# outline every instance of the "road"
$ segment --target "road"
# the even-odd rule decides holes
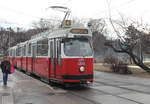
[[[63,87],[53,86],[53,87],[38,80],[28,76],[20,72],[17,72],[9,77],[8,87],[7,88],[3,88],[2,84],[2,80],[1,82],[0,93],[2,104],[150,104],[150,80],[147,78],[140,78],[123,75],[116,74],[103,72],[95,71],[95,81],[92,86],[86,87],[64,88]],[[7,103],[9,102],[14,102],[12,103]]]

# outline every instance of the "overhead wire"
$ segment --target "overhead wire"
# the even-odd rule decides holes
[[[43,19],[43,17],[35,16],[21,11],[8,8],[9,7],[4,7],[0,6],[0,9],[2,9],[16,13],[19,15],[23,15],[31,18]],[[120,5],[125,5],[125,4],[130,3],[136,0],[130,0],[124,4],[122,4]],[[66,2],[61,5],[65,5],[71,1],[72,0],[67,0]],[[48,20],[57,21],[54,19],[50,19]],[[113,9],[118,8],[118,5],[117,7],[113,7]],[[98,12],[101,13],[103,12],[103,13],[107,11],[100,11],[102,12]],[[111,2],[111,1],[112,0],[108,1]],[[99,13],[97,13],[97,14],[98,14]]]
[[[68,4],[68,3],[72,0],[67,0],[66,2],[61,5],[64,5]]]
[[[17,13],[19,15],[23,15],[31,18],[42,19],[43,19],[43,17],[35,16],[21,11],[12,9],[5,7],[0,6],[0,10],[1,9],[13,12],[13,13]],[[60,20],[52,19],[47,19],[50,20],[54,21],[58,21]]]
[[[117,8],[123,7],[124,6],[135,1],[136,0],[130,0],[126,2],[113,7],[111,7],[111,11]],[[108,10],[103,10],[99,12],[93,15],[97,15],[101,13],[104,13]],[[107,1],[110,3],[111,3],[111,0]]]
[[[134,1],[136,0],[129,0],[126,2],[119,5],[115,6],[111,8],[110,7],[111,2],[112,4],[112,0],[107,0],[107,6],[108,10],[103,10],[93,15],[96,15],[104,13],[109,12],[109,17],[101,17],[104,19],[109,22],[110,22],[110,15],[113,16],[111,12],[113,10],[117,8],[119,8],[123,6],[133,2]],[[118,37],[122,38],[119,36],[118,36]],[[110,12],[110,10],[111,10],[111,11]],[[111,35],[111,37],[112,37],[112,36]]]

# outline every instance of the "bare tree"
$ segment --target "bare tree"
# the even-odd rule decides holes
[[[107,40],[106,35],[108,34],[107,31],[107,25],[105,21],[105,19],[101,18],[99,19],[91,19],[88,21],[88,25],[92,32],[93,38],[92,36],[92,41],[93,45],[94,53],[96,60],[103,60],[103,58],[109,54],[108,51],[108,46],[107,48],[104,44],[106,41]]]
[[[35,22],[32,23],[32,26],[36,29],[42,32],[46,30],[53,30],[57,28],[57,26],[58,28],[60,24],[60,20],[47,19],[41,18],[39,21]]]
[[[1,39],[0,45],[0,49],[2,54],[6,55],[7,53],[7,49],[10,47],[12,38],[11,37],[11,36],[14,32],[12,28],[9,28],[5,29],[1,27],[0,32],[0,41]]]
[[[144,27],[142,20],[140,24],[138,21],[132,20],[132,23],[128,24],[128,23],[123,17],[122,15],[121,17],[122,21],[118,23],[113,21],[111,17],[111,12],[110,3],[112,3],[107,0],[107,2],[109,13],[109,20],[113,28],[113,29],[118,37],[119,39],[119,41],[115,45],[113,41],[106,42],[105,45],[109,46],[110,47],[116,52],[121,53],[125,53],[129,55],[135,64],[142,68],[143,69],[147,72],[150,73],[150,68],[143,63],[143,60],[142,49],[141,49],[141,53],[140,55],[136,54],[135,49],[135,47],[140,46],[137,48],[141,48],[143,41],[142,43],[142,39],[144,42],[145,40],[150,41],[145,38],[145,37],[149,37],[149,34],[146,33],[139,28],[140,27],[146,28],[146,24]],[[116,28],[115,24],[116,24],[120,27],[123,32],[119,33],[121,32]],[[140,43],[140,45],[138,45],[139,43]]]
[[[90,28],[93,33],[96,32],[102,33],[102,34],[106,32],[107,28],[106,29],[107,23],[106,25],[105,19],[101,18],[102,19],[90,19],[88,23],[89,26],[90,24]]]
[[[149,37],[149,34],[146,33],[140,28],[143,27],[143,24],[140,24],[139,22],[131,20],[133,22],[129,24],[127,20],[126,22],[125,20],[122,16],[121,18],[122,20],[121,21],[117,21],[117,22],[112,20],[111,15],[110,13],[109,17],[110,15],[109,19],[112,26],[119,39],[120,40],[116,43],[113,41],[106,42],[105,45],[106,45],[112,48],[115,52],[120,53],[125,53],[129,55],[130,56],[134,63],[146,71],[150,73],[150,68],[143,63],[142,45],[143,44],[144,46],[144,42],[142,42],[146,39],[148,41],[150,41],[145,38],[145,37]],[[137,53],[136,49],[139,48],[140,48],[140,55],[138,54]],[[116,27],[119,26],[120,28]]]

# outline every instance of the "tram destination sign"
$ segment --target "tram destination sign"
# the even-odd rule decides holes
[[[88,29],[71,29],[70,32],[74,34],[88,34]]]

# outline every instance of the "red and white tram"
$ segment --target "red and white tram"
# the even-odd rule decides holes
[[[47,79],[48,82],[56,82],[65,84],[66,83],[86,83],[93,82],[93,56],[92,47],[90,41],[92,35],[89,29],[88,28],[80,27],[70,27],[68,28],[63,28],[53,31],[48,31],[34,36],[29,40],[25,42],[16,45],[16,46],[9,48],[9,54],[8,58],[12,64],[18,68],[19,69],[23,70],[28,73],[37,75],[44,79]]]

